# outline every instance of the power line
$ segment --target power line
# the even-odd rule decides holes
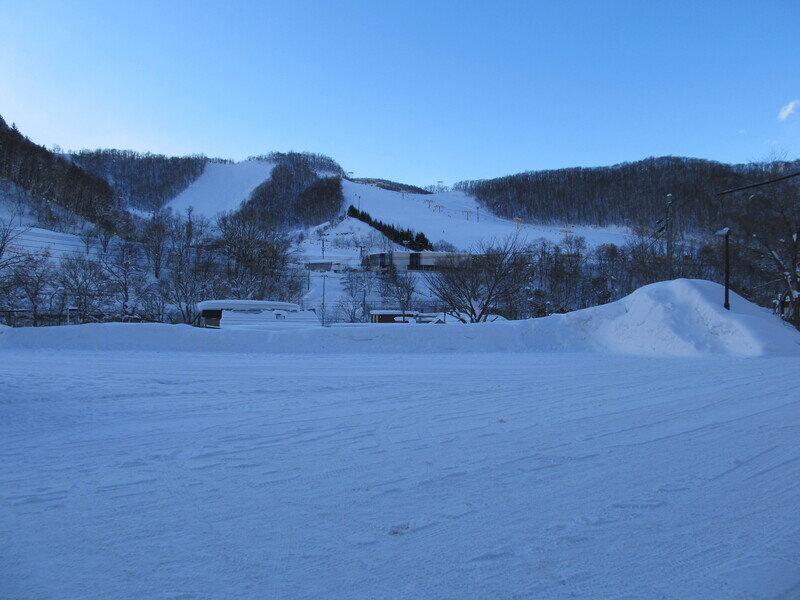
[[[795,177],[800,176],[800,172],[790,174],[786,175],[780,177],[765,181],[722,191],[715,194],[717,196],[719,196],[735,192],[754,188],[763,186],[782,181]]]

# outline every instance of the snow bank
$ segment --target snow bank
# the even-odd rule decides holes
[[[614,303],[566,314],[531,320],[462,325],[369,325],[358,327],[315,327],[277,331],[210,330],[162,324],[91,324],[67,327],[9,329],[0,331],[0,348],[59,348],[73,350],[102,350],[307,353],[488,352],[600,352],[647,356],[700,356],[704,355],[759,356],[770,354],[800,354],[800,333],[767,311],[732,293],[730,312],[722,308],[723,287],[708,281],[681,279],[649,285]]]
[[[720,284],[702,280],[679,279],[645,286],[619,301],[602,306],[532,321],[537,337],[559,341],[563,345],[578,349],[583,345],[592,350],[606,350],[621,354],[687,356],[714,354],[737,356],[758,356],[775,353],[800,353],[800,333],[769,311],[756,305],[731,292],[731,311],[723,309],[724,288]]]

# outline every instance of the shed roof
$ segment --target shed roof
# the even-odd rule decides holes
[[[227,299],[225,300],[210,300],[202,301],[197,304],[199,310],[279,310],[296,311],[300,310],[299,305],[294,303],[272,301]]]

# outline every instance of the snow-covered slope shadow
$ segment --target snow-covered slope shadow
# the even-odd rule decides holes
[[[750,357],[772,354],[800,354],[800,333],[768,311],[732,293],[730,312],[722,308],[723,287],[708,281],[680,279],[648,285],[616,302],[571,313],[530,320],[475,324],[417,325],[367,325],[359,327],[315,327],[278,331],[209,330],[162,324],[93,324],[65,327],[6,329],[0,331],[0,348],[51,348],[101,350],[308,353],[489,352],[594,352],[648,356],[689,356],[720,355]]]
[[[208,162],[200,177],[167,204],[168,208],[181,212],[192,206],[198,214],[212,217],[221,212],[239,209],[242,201],[247,200],[255,188],[270,177],[274,166],[274,162],[257,160],[248,160],[237,163],[224,163]]]

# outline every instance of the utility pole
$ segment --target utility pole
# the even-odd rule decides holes
[[[730,244],[729,242],[731,231],[730,227],[726,227],[716,232],[716,235],[724,237],[725,259],[725,290],[724,303],[723,305],[726,310],[730,310],[729,296],[730,282]]]
[[[324,260],[325,256],[325,238],[329,235],[324,233],[320,233],[319,236],[321,240],[322,250],[322,257]]]
[[[366,280],[364,283],[363,294],[362,307],[362,311],[364,319],[368,319],[367,312],[367,297]]]
[[[671,281],[674,277],[673,262],[673,248],[674,242],[673,237],[674,233],[673,218],[673,196],[671,193],[666,196],[667,200],[666,205],[666,221],[665,225],[666,229],[666,238],[667,247],[666,251],[667,255],[666,259],[667,263],[667,279]]]
[[[323,273],[322,277],[323,281],[323,288],[322,301],[321,314],[322,312],[321,318],[322,326],[325,327],[326,302],[325,304],[326,290],[326,284],[327,274]]]

